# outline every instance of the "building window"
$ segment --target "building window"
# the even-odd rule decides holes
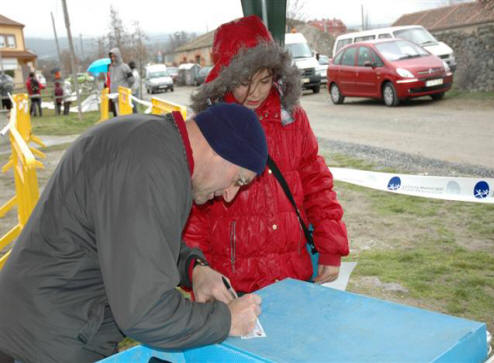
[[[7,44],[8,48],[16,48],[16,40],[14,35],[7,35]]]
[[[6,34],[0,34],[0,48],[16,48],[16,40],[14,35]]]

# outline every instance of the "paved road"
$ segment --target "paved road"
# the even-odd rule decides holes
[[[433,103],[428,97],[413,100],[408,104],[393,108],[386,107],[381,102],[364,99],[347,99],[343,105],[333,106],[325,89],[321,89],[321,94],[304,93],[301,101],[308,114],[313,130],[319,138],[373,146],[449,162],[481,166],[487,168],[494,168],[494,100],[489,102],[472,100],[462,101],[448,99]],[[153,96],[184,105],[188,105],[190,93],[195,89],[192,87],[176,87],[174,92],[162,93]]]

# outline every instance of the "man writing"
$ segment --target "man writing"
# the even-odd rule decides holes
[[[266,168],[267,150],[265,137],[255,114],[242,106],[221,104],[212,106],[185,124],[177,112],[164,117],[137,115],[119,117],[91,129],[81,136],[67,151],[47,185],[0,275],[0,352],[23,362],[48,362],[57,361],[84,362],[97,360],[116,352],[117,343],[126,335],[152,347],[178,349],[220,342],[229,335],[242,335],[251,331],[260,312],[260,297],[252,294],[233,300],[223,284],[220,275],[208,267],[201,252],[187,247],[181,240],[181,234],[188,217],[192,201],[201,204],[221,195],[227,203],[234,198],[239,188],[249,183]],[[191,287],[198,302],[187,301],[176,289],[177,285]]]

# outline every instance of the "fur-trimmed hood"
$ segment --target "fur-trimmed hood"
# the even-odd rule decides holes
[[[292,59],[288,52],[274,42],[271,35],[262,22],[257,16],[249,16],[223,25],[216,30],[213,46],[213,54],[214,66],[203,85],[191,96],[192,102],[191,107],[196,113],[205,109],[210,102],[221,101],[225,95],[241,84],[249,80],[257,71],[266,68],[273,72],[273,80],[280,95],[282,107],[291,113],[298,102],[301,92],[299,71],[292,63]]]

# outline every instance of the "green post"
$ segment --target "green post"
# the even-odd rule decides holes
[[[255,15],[262,19],[273,36],[274,39],[282,46],[284,46],[284,40],[286,21],[286,0],[241,0],[243,12],[244,16]]]

